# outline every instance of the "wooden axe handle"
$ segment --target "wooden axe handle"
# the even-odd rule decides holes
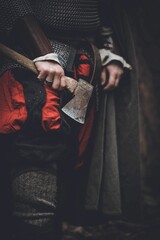
[[[13,50],[9,48],[1,43],[0,44],[0,53],[1,53],[6,56],[16,61],[22,65],[23,66],[32,71],[33,73],[38,74],[38,72],[35,66],[35,65],[32,60]],[[74,92],[78,84],[78,82],[74,79],[66,76],[66,88],[72,93]]]

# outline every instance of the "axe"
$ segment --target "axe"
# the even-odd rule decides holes
[[[74,79],[66,76],[66,87],[73,95],[74,96],[62,109],[63,112],[76,121],[84,125],[87,108],[93,89],[93,85],[92,85],[81,79],[80,78],[78,82]],[[37,70],[32,60],[22,55],[15,51],[0,43],[0,52],[6,56],[16,61],[22,65],[23,66],[32,71],[33,73],[38,74]]]

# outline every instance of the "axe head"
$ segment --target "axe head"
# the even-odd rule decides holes
[[[77,86],[74,92],[74,96],[62,109],[63,112],[76,121],[84,125],[86,113],[88,104],[93,90],[93,86],[85,81],[81,79],[79,79]]]

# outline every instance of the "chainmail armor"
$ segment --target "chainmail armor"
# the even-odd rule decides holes
[[[33,11],[31,7],[30,2],[26,0],[13,0],[15,1],[9,0],[0,0],[0,30],[11,30],[15,23],[16,23],[17,19],[26,15],[28,15],[32,14],[33,16]],[[3,11],[4,12],[6,12],[7,10],[7,16],[4,17]]]
[[[0,0],[0,16],[4,16],[3,15],[4,8],[5,10],[6,8],[8,13],[5,19],[0,17],[0,29],[11,29],[14,25],[18,18],[25,16],[29,14],[34,14],[44,28],[45,29],[50,32],[55,31],[73,31],[77,32],[80,31],[84,31],[88,32],[95,31],[100,26],[99,7],[99,0],[39,0]]]

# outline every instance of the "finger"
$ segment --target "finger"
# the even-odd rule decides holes
[[[123,74],[123,71],[120,71],[118,75],[117,73],[117,77],[115,83],[116,88],[118,86],[120,81]]]
[[[104,67],[101,72],[101,85],[104,86],[106,84],[107,76],[106,77],[107,73],[106,75],[106,69]]]
[[[115,87],[117,87],[119,85],[120,79],[121,78],[117,78],[115,81]]]
[[[38,76],[36,77],[40,80],[45,80],[47,76],[47,73],[45,72],[39,72]]]
[[[65,76],[62,76],[60,80],[61,81],[60,84],[60,90],[63,90],[66,86],[66,80]]]
[[[46,76],[46,80],[45,78],[44,83],[45,84],[50,87],[52,86],[53,80],[53,75],[54,74],[50,73]]]
[[[52,88],[55,90],[59,90],[60,86],[61,78],[60,80],[61,77],[59,75],[55,74],[54,77],[52,85]]]
[[[46,78],[46,81],[51,82],[53,82],[54,76],[54,72],[52,73],[53,72],[49,72]]]
[[[111,90],[115,88],[116,78],[116,76],[115,75],[111,75],[109,78],[108,83],[104,88],[104,90]]]
[[[53,82],[53,81],[47,78],[44,80],[44,84],[45,84],[49,87],[51,87]]]

